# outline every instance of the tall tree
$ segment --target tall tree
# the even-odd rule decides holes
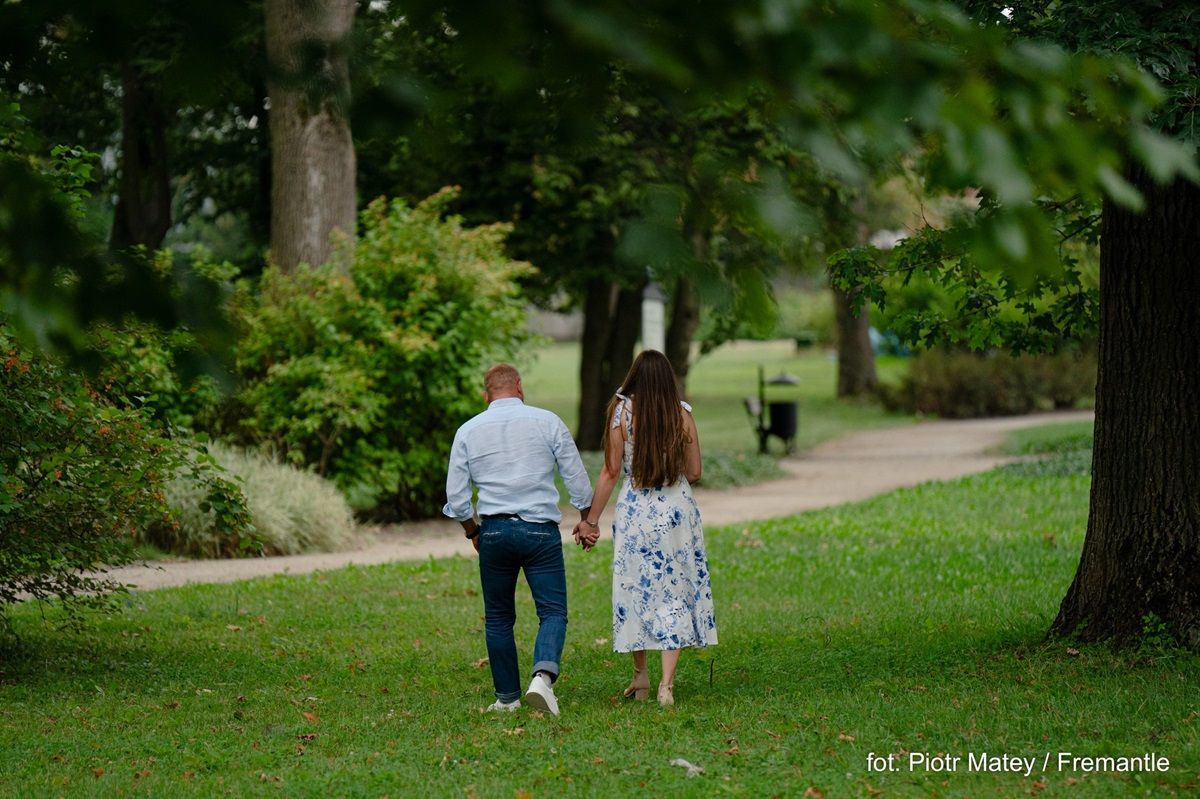
[[[1200,170],[1195,163],[1200,136],[1200,58],[1195,47],[1194,4],[1095,2],[1054,2],[1015,5],[984,2],[964,4],[990,24],[1028,38],[1048,36],[1085,55],[1119,53],[1132,57],[1161,80],[1166,100],[1150,118],[1160,133],[1126,122],[1122,170],[1115,151],[1098,160],[1097,185],[1066,181],[1030,170],[1022,183],[992,185],[968,226],[975,228],[1013,214],[1054,221],[1059,233],[1047,243],[1064,242],[1100,223],[1100,291],[1086,290],[1075,261],[1041,258],[1027,266],[1014,261],[998,268],[960,226],[943,236],[927,230],[898,246],[892,265],[902,272],[928,271],[957,294],[959,319],[918,319],[909,336],[933,342],[956,336],[975,347],[1007,346],[1017,351],[1048,348],[1063,336],[1088,332],[1098,321],[1099,357],[1092,479],[1087,532],[1079,566],[1050,631],[1054,634],[1127,645],[1163,628],[1185,646],[1200,647],[1200,454],[1200,369],[1200,339],[1194,333],[1200,323],[1200,274],[1194,267],[1200,239]],[[858,270],[872,299],[884,300],[868,259],[859,259]],[[944,148],[927,162],[935,175],[948,153]],[[858,286],[853,265],[839,279],[843,286]],[[1030,204],[1033,186],[1054,197]],[[1081,110],[1091,97],[1074,97]],[[1019,252],[1040,245],[1025,240]]]
[[[1144,210],[1137,212],[1108,201],[1104,202],[1100,261],[1099,356],[1091,494],[1087,532],[1079,567],[1052,628],[1055,633],[1095,640],[1135,641],[1160,622],[1183,644],[1200,648],[1200,494],[1196,481],[1200,473],[1200,348],[1196,333],[1200,328],[1200,273],[1195,260],[1200,248],[1200,186],[1181,178],[1161,186],[1143,168],[1131,166],[1126,177],[1147,198]]]
[[[154,251],[160,247],[171,224],[171,193],[167,146],[167,132],[174,109],[166,108],[156,76],[142,66],[128,62],[120,65],[121,107],[121,171],[118,194],[109,246],[118,251],[138,244]]]
[[[1161,623],[1181,644],[1200,648],[1200,437],[1200,272],[1195,266],[1200,243],[1200,177],[1193,172],[1192,180],[1154,173],[1135,163],[1125,168],[1124,177],[1145,201],[1140,210],[1105,199],[1101,213],[1098,377],[1091,492],[1087,532],[1078,570],[1053,623],[1053,633],[1130,644]],[[1025,30],[1051,36],[1073,49],[1131,56],[1162,81],[1168,100],[1156,113],[1155,124],[1194,156],[1200,143],[1200,52],[1195,44],[1198,7],[1194,2],[1129,4],[1106,1],[1033,4],[1015,24]]]
[[[271,223],[271,252],[273,261],[287,271],[302,263],[317,265],[329,261],[334,251],[334,230],[353,237],[356,217],[356,159],[349,118],[350,100],[349,53],[356,3],[352,0],[264,0],[272,162]]]

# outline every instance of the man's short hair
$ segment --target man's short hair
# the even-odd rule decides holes
[[[519,373],[515,367],[506,363],[500,363],[489,368],[485,374],[484,381],[485,390],[489,392],[495,392],[515,389],[520,379]]]

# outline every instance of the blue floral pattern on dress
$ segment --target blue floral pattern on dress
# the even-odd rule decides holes
[[[625,480],[618,497],[613,527],[614,552],[613,571],[613,651],[668,650],[717,644],[714,608],[700,513],[688,482],[682,476],[675,485],[652,489],[633,488],[630,473],[633,445],[627,398],[620,398],[612,425],[625,424],[626,438],[623,459]]]

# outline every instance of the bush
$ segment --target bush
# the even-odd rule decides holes
[[[977,354],[934,350],[921,353],[912,359],[910,370],[899,387],[882,386],[881,395],[888,409],[911,413],[921,413],[953,418],[1024,414],[1032,411],[1071,407],[1094,396],[1096,365],[1094,356],[1074,353],[1012,357],[1005,353]]]
[[[258,453],[246,452],[215,442],[207,449],[217,464],[237,479],[245,496],[250,521],[253,526],[253,547],[263,554],[278,555],[343,549],[354,537],[354,523],[349,505],[334,486],[316,475],[277,463]],[[182,475],[166,484],[166,496],[174,523],[155,526],[149,537],[152,542],[169,551],[197,557],[225,557],[243,554],[247,547],[229,537],[226,527],[218,523],[217,513],[202,482]]]
[[[120,407],[143,410],[160,428],[175,431],[192,430],[214,415],[220,396],[213,378],[207,375],[185,375],[180,367],[180,356],[195,352],[198,346],[194,337],[183,328],[165,333],[152,323],[129,321],[119,327],[108,324],[96,325],[89,333],[90,348],[100,361],[95,381],[97,388],[112,402]]]
[[[86,573],[131,560],[133,540],[153,520],[162,520],[167,510],[161,488],[178,464],[178,447],[152,430],[138,412],[112,407],[81,380],[49,359],[22,351],[0,326],[0,469],[0,608],[26,597],[60,599],[71,616],[84,607],[106,607],[106,597],[121,587],[113,581]]]
[[[507,259],[502,246],[509,226],[495,225],[465,229],[458,217],[441,217],[456,191],[445,190],[410,209],[401,201],[376,200],[363,212],[349,275],[330,265],[300,268],[289,275],[271,267],[264,272],[257,296],[244,288],[237,306],[245,334],[237,346],[238,369],[247,383],[238,396],[246,411],[240,428],[243,440],[269,445],[291,463],[310,466],[335,481],[356,509],[373,509],[380,518],[426,517],[437,513],[444,498],[445,465],[455,428],[482,408],[481,371],[489,361],[510,355],[528,340],[517,279],[533,270],[528,264]]]

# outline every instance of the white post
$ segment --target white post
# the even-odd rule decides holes
[[[656,350],[662,353],[665,349],[665,295],[660,286],[653,281],[648,283],[643,292],[642,305],[642,329],[641,334],[642,348]]]

